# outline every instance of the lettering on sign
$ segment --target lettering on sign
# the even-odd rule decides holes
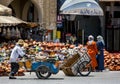
[[[69,10],[67,12],[67,10],[62,12],[65,14],[73,14],[86,15],[103,15],[103,12],[101,10],[95,9],[82,8],[82,9]]]

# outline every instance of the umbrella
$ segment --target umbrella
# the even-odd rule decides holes
[[[66,15],[65,16],[67,20],[67,16],[69,21],[70,20],[71,20],[72,17],[72,20],[75,19],[76,14],[77,15],[88,16],[103,16],[104,14],[102,9],[99,5],[95,0],[66,0],[63,4],[60,9],[60,14]],[[84,30],[80,31],[82,32],[82,42],[84,45]],[[84,28],[86,23],[85,19],[83,19],[83,20],[84,24]],[[78,29],[80,29],[79,26],[79,19],[77,23],[78,23]]]
[[[13,16],[0,16],[0,26],[8,26],[21,24],[23,23],[26,24],[28,23],[20,19]]]
[[[82,15],[97,16],[103,16],[104,15],[103,12],[102,8],[100,7],[98,3],[94,0],[66,0],[63,4],[60,9],[60,13],[63,14],[67,14],[78,15]]]

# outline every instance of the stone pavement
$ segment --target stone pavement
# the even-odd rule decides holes
[[[54,75],[53,75],[48,79],[37,79],[37,78],[34,72],[33,71],[30,76],[30,73],[25,73],[25,76],[20,76],[16,78],[18,79],[14,79],[12,80],[8,79],[8,77],[0,77],[0,84],[120,84],[120,71],[112,71],[96,72],[91,72],[91,74],[90,75],[86,77],[78,76],[65,76],[63,72],[61,70],[58,74]]]

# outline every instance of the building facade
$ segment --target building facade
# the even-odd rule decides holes
[[[40,28],[43,28],[47,30],[49,30],[51,31],[47,33],[50,35],[50,39],[54,39],[56,35],[55,31],[56,33],[56,0],[0,0],[0,4],[4,5],[11,8],[12,10],[12,15],[25,21],[30,22],[36,22],[40,24]]]
[[[99,0],[99,4],[100,4],[104,11],[104,18],[105,16],[104,20],[103,24],[104,24],[103,28],[105,32],[104,34],[106,45],[106,49],[110,51],[116,52],[120,52],[120,0]]]
[[[80,43],[85,44],[87,40],[88,35],[92,34],[96,39],[97,34],[98,35],[102,35],[104,37],[105,41],[105,47],[108,51],[115,52],[119,52],[120,50],[120,0],[96,0],[102,8],[104,12],[104,16],[100,17],[101,16],[78,16],[74,19],[76,20],[71,21],[66,19],[67,18],[62,19],[63,24],[61,25],[63,25],[63,29],[57,28],[60,30],[65,31],[62,33],[69,33],[76,34],[76,35],[78,38]],[[60,5],[59,3],[62,3],[66,0],[59,0],[58,2],[58,6]]]
[[[106,46],[106,49],[110,51],[120,51],[120,0],[96,0],[100,5],[102,8],[104,12],[104,16],[102,17],[97,16],[95,17],[91,17],[77,16],[75,20],[73,21],[66,20],[66,18],[60,16],[59,19],[61,23],[62,21],[62,25],[57,25],[57,19],[59,15],[59,9],[57,9],[58,4],[57,3],[58,0],[4,0],[0,0],[0,4],[2,4],[12,9],[12,15],[17,17],[23,20],[30,22],[36,22],[40,24],[40,28],[43,28],[48,30],[48,34],[50,38],[52,40],[56,38],[56,32],[57,30],[61,31],[61,35],[60,38],[64,40],[65,38],[65,33],[69,33],[76,34],[79,39],[80,42],[86,44],[83,42],[86,42],[87,38],[87,36],[91,34],[95,36],[96,37],[97,35],[101,35],[104,37]],[[59,0],[62,4],[65,0]],[[56,27],[60,26],[59,27],[59,28]]]

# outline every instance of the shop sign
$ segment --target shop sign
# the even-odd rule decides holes
[[[57,15],[57,28],[62,28],[63,24],[62,23],[62,15]]]
[[[63,16],[59,15],[57,17],[57,23],[62,23],[62,17]]]
[[[63,11],[64,14],[74,14],[78,15],[76,14],[81,15],[103,15],[103,11],[102,13],[100,9],[95,9],[91,8],[93,9],[87,8],[80,8],[82,9],[78,8],[80,9],[77,9],[73,10],[75,9],[67,11]]]
[[[57,23],[57,28],[62,28],[63,26],[63,24],[61,23]]]

